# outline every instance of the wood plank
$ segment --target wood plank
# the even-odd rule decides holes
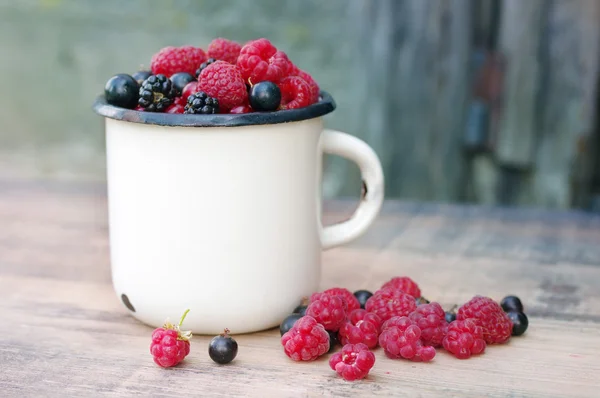
[[[235,336],[240,346],[238,358],[228,366],[216,366],[206,354],[209,336],[194,336],[191,354],[181,366],[164,371],[153,364],[148,349],[151,329],[130,317],[110,286],[105,193],[102,185],[10,183],[0,181],[0,288],[3,298],[0,302],[0,389],[3,397],[32,396],[172,396],[176,394],[222,396],[459,396],[596,397],[597,377],[600,368],[600,290],[600,217],[581,212],[513,209],[388,201],[374,227],[354,244],[323,252],[322,288],[344,286],[352,290],[363,288],[374,290],[394,275],[409,275],[419,282],[424,295],[448,308],[481,293],[498,299],[509,293],[521,295],[530,319],[530,328],[523,337],[511,339],[508,345],[488,347],[485,355],[460,362],[440,349],[433,362],[427,364],[387,359],[380,348],[375,350],[376,364],[367,380],[352,383],[341,380],[328,366],[327,356],[310,363],[294,363],[282,353],[278,330]],[[342,220],[356,207],[355,201],[329,201],[324,205],[326,223]]]

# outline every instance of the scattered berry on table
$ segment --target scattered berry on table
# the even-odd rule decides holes
[[[191,82],[196,81],[195,77],[190,74],[186,72],[180,72],[173,74],[170,78],[173,87],[176,91],[176,96],[181,96],[185,86]]]
[[[300,305],[299,305],[294,309],[292,313],[297,314],[301,314],[303,317],[306,313],[307,305],[302,304]]]
[[[188,97],[184,112],[187,114],[215,114],[219,113],[219,101],[216,99],[208,96],[205,92],[200,91],[195,93]]]
[[[183,114],[185,110],[185,107],[179,103],[174,102],[168,109],[167,107],[166,113],[175,114]]]
[[[305,107],[311,104],[311,99],[310,86],[301,78],[297,76],[289,76],[282,79],[278,84],[281,91],[281,109],[297,109]]]
[[[467,359],[474,355],[483,353],[486,347],[486,344],[483,338],[483,329],[472,319],[452,321],[448,326],[447,333],[443,340],[443,348],[459,359]]]
[[[353,293],[353,294],[357,299],[360,305],[360,308],[364,309],[365,307],[366,302],[373,294],[373,293],[367,290],[358,290]]]
[[[201,91],[199,87],[199,83],[196,81],[187,84],[183,89],[181,97],[183,101],[183,105],[185,105],[189,96],[197,92]]]
[[[333,331],[337,331],[346,319],[347,313],[347,305],[344,299],[336,295],[331,295],[323,293],[316,293],[311,296],[311,301],[306,310],[306,315],[312,317],[317,320],[317,322],[323,325],[326,330]]]
[[[332,355],[329,361],[330,368],[336,371],[344,380],[351,381],[365,378],[374,365],[375,363],[375,356],[374,355],[365,344],[357,343],[359,344],[345,344],[342,348],[341,352]]]
[[[333,352],[336,346],[340,343],[338,335],[338,332],[327,331],[329,335],[330,349],[329,347],[328,353]]]
[[[488,297],[477,295],[459,308],[457,314],[457,320],[464,320],[470,318],[476,320],[483,329],[483,337],[487,344],[498,344],[506,342],[510,339],[512,331],[512,321],[497,302]]]
[[[289,315],[281,322],[280,327],[280,335],[282,336],[293,327],[297,320],[303,317],[304,315],[305,314],[294,313]]]
[[[505,297],[501,300],[500,304],[502,308],[505,312],[514,311],[518,312],[522,312],[525,310],[521,301],[518,297],[513,295],[510,295]]]
[[[382,285],[380,289],[392,288],[400,290],[407,294],[411,295],[415,298],[421,297],[421,293],[420,289],[418,285],[415,281],[408,277],[404,276],[400,277],[395,277],[391,279]]]
[[[346,312],[349,313],[356,309],[360,309],[360,304],[357,298],[353,295],[351,291],[345,288],[336,287],[334,288],[327,289],[320,293],[314,294],[310,297],[312,302],[312,297],[317,297],[318,294],[325,294],[330,295],[339,296],[345,301],[346,305]]]
[[[202,71],[203,70],[209,65],[217,61],[216,59],[212,58],[208,58],[207,60],[202,63],[196,71],[195,73],[195,77],[198,78],[198,77]]]
[[[379,316],[374,313],[369,312],[364,309],[360,308],[352,311],[348,313],[348,319],[352,324],[356,325],[358,322],[366,320],[372,323],[379,329],[381,328],[383,322]]]
[[[139,96],[139,85],[135,78],[126,74],[117,74],[113,76],[106,82],[104,90],[107,103],[116,106],[131,109],[135,108],[137,104]]]
[[[445,312],[439,303],[433,302],[434,303],[420,305],[408,316],[421,330],[421,339],[424,345],[436,347],[441,346],[443,338],[446,332],[447,324],[445,317]]]
[[[244,81],[254,84],[263,81],[270,81],[277,83],[289,74],[290,61],[285,53],[279,50],[266,38],[259,39],[250,41],[243,46],[237,59],[237,65],[241,72]]]
[[[187,46],[177,47],[169,46],[163,48],[153,55],[151,61],[151,70],[153,74],[161,74],[167,77],[179,72],[186,72],[192,75],[194,75],[199,65],[207,59],[206,53],[200,48],[192,46]]]
[[[167,320],[163,326],[155,329],[152,334],[152,341],[150,347],[150,351],[156,364],[162,367],[171,367],[180,363],[190,352],[190,340],[193,334],[189,331],[181,331],[181,326],[189,310],[186,310],[180,320],[179,325],[173,325]]]
[[[152,75],[143,82],[139,90],[139,98],[138,103],[145,111],[156,112],[163,112],[172,104],[174,95],[171,82],[165,75],[159,74],[157,75]]]
[[[263,81],[252,86],[249,95],[249,101],[251,106],[255,111],[264,112],[268,112],[277,110],[281,101],[281,92],[279,88],[276,84],[269,81]]]
[[[281,337],[281,341],[286,355],[295,361],[311,361],[316,359],[329,351],[330,345],[330,338],[328,333],[323,326],[312,317],[308,315],[299,319],[292,328]]]
[[[138,71],[133,74],[132,77],[141,85],[142,82],[152,75],[152,72],[144,70],[140,70],[142,71]]]
[[[512,331],[512,336],[520,336],[524,334],[528,327],[528,319],[525,313],[521,312],[513,311],[508,311],[507,314],[513,324]]]
[[[351,344],[364,343],[370,348],[374,348],[378,345],[379,330],[378,326],[368,320],[360,320],[355,324],[346,321],[340,328],[338,333],[341,344]]]
[[[232,64],[236,64],[239,55],[242,48],[240,44],[234,41],[228,39],[222,38],[216,38],[207,46],[207,57],[215,59],[224,61]]]
[[[225,364],[231,362],[237,356],[238,350],[238,345],[235,339],[234,339],[228,334],[230,333],[229,329],[225,329],[223,333],[219,335],[212,338],[209,344],[209,350],[208,350],[210,358],[215,362],[221,364]]]
[[[248,95],[244,81],[239,70],[236,66],[223,61],[218,61],[206,67],[200,74],[198,79],[199,83],[199,88],[210,96],[217,99],[222,110],[229,110],[237,106],[247,103],[248,99]]]
[[[379,339],[379,345],[383,348],[385,353],[389,358],[396,359],[402,358],[417,362],[427,362],[432,360],[435,356],[436,352],[434,347],[422,345],[421,336],[421,329],[411,320],[407,316],[392,318],[393,322],[384,323]]]
[[[373,296],[368,299],[364,308],[369,312],[377,314],[384,322],[394,316],[407,316],[416,309],[417,306],[414,297],[400,290],[391,288],[377,290]]]

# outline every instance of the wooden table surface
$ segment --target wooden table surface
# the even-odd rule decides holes
[[[323,396],[598,397],[600,393],[600,216],[583,213],[522,210],[387,202],[380,218],[369,232],[353,244],[324,252],[323,288],[334,286],[374,290],[392,276],[407,275],[418,281],[425,296],[448,308],[480,293],[498,299],[507,294],[518,294],[523,300],[531,322],[527,333],[503,346],[489,346],[484,355],[461,362],[440,349],[431,364],[387,359],[380,348],[376,350],[376,364],[367,380],[345,383],[328,366],[327,357],[308,363],[294,363],[285,356],[280,345],[278,330],[235,336],[240,346],[237,359],[227,366],[218,366],[209,359],[207,351],[208,337],[194,335],[191,354],[180,367],[164,370],[153,364],[148,348],[152,329],[131,318],[112,290],[108,256],[106,194],[103,184],[0,181],[0,397],[157,396]],[[326,222],[342,219],[352,211],[353,201],[326,203]]]

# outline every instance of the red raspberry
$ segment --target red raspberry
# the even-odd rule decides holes
[[[289,76],[297,76],[301,78],[306,82],[307,82],[310,88],[311,95],[310,104],[318,102],[320,93],[320,87],[312,77],[311,75],[304,71],[297,68],[296,66],[292,64],[292,67],[289,73]]]
[[[137,105],[134,109],[134,110],[139,111],[145,111],[145,110],[141,105]]]
[[[459,359],[467,359],[474,355],[483,353],[486,347],[485,341],[483,338],[483,330],[473,319],[468,319],[464,320],[458,320],[454,321],[449,324],[447,333],[443,340],[443,347]]]
[[[421,292],[419,287],[416,282],[414,282],[411,278],[407,277],[395,277],[382,285],[381,289],[389,288],[393,288],[398,289],[417,298],[421,297]]]
[[[195,76],[195,72],[200,64],[204,62],[207,58],[206,53],[200,48],[189,46],[175,47],[169,46],[163,48],[152,57],[150,67],[153,74],[163,74],[168,77],[179,72],[185,72],[189,73],[193,76]]]
[[[438,348],[442,343],[443,338],[447,327],[447,323],[445,319],[445,312],[437,301],[432,303],[419,305],[416,310],[409,315],[409,318],[417,324],[421,330],[421,339],[424,345],[430,345]]]
[[[171,367],[176,365],[182,361],[190,352],[190,340],[192,336],[190,331],[182,332],[180,328],[189,310],[186,310],[181,319],[178,325],[173,325],[168,321],[161,327],[155,329],[152,334],[152,341],[150,347],[150,351],[156,364],[162,367]]]
[[[331,295],[343,297],[341,298],[345,300],[347,307],[347,313],[349,313],[356,309],[360,309],[360,304],[358,300],[351,291],[345,288],[331,288],[322,292],[322,294],[326,294]],[[312,302],[312,297],[317,295],[320,293],[316,293],[311,296],[311,300]]]
[[[237,60],[237,65],[240,69],[244,80],[252,84],[255,84],[261,81],[270,81],[277,84],[280,80],[288,75],[290,61],[285,53],[276,49],[269,40],[262,38],[246,43],[241,49],[240,54]]]
[[[183,114],[185,109],[185,107],[184,106],[179,104],[180,103],[173,103],[168,109],[167,107],[166,113],[177,114]]]
[[[502,309],[500,305],[491,298],[477,295],[458,309],[456,320],[463,320],[473,317],[483,329],[483,337],[487,344],[497,344],[506,342],[510,339],[512,331],[512,322],[506,313]]]
[[[235,65],[241,49],[242,47],[239,43],[223,38],[215,38],[209,45],[207,49],[207,54],[208,58],[213,58],[217,60],[221,60]]]
[[[403,358],[418,362],[422,361],[424,362],[431,361],[435,356],[436,352],[434,347],[428,346],[424,346],[421,340],[421,329],[412,321],[407,317],[393,318],[394,322],[384,323],[383,329],[379,337],[379,345],[384,349],[385,355],[392,359]]]
[[[231,109],[229,113],[234,114],[241,114],[248,113],[252,112],[252,108],[249,105],[245,104],[246,105],[241,105]]]
[[[311,361],[328,352],[330,346],[329,339],[329,335],[322,325],[317,322],[312,316],[304,316],[296,321],[293,327],[282,336],[281,341],[286,355],[295,361]]]
[[[311,89],[308,83],[298,76],[288,76],[280,81],[278,85],[281,92],[281,109],[296,109],[305,107],[311,104]]]
[[[224,61],[217,61],[209,65],[201,72],[198,78],[198,87],[211,97],[215,98],[219,101],[219,105],[222,109],[227,111],[245,103],[249,100],[246,86],[237,67]]]
[[[351,381],[365,378],[375,363],[375,356],[365,344],[360,343],[356,344],[345,344],[342,348],[341,352],[338,352],[332,355],[329,361],[330,367],[346,380]]]
[[[356,322],[357,323],[346,322],[341,326],[338,332],[338,336],[342,344],[351,344],[364,343],[370,348],[374,348],[377,346],[379,334],[379,328],[377,324],[373,323],[367,319],[363,319]],[[378,319],[377,315],[369,313],[367,314],[372,315]]]
[[[311,296],[311,301],[306,310],[306,315],[313,317],[321,324],[323,325],[326,330],[334,332],[339,330],[339,329],[346,320],[347,308],[345,300],[338,296],[334,296],[322,293],[316,293]]]
[[[365,310],[377,314],[384,322],[394,316],[407,316],[416,309],[416,303],[414,297],[400,290],[388,288],[389,289],[381,289],[375,292],[367,301],[365,305]]]
[[[382,321],[380,317],[374,313],[369,312],[364,309],[357,309],[349,313],[348,318],[351,323],[355,325],[360,321],[368,321],[375,325],[377,329],[381,329]]]

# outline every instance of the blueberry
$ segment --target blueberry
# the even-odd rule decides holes
[[[307,306],[305,305],[299,305],[294,309],[293,314],[299,314],[303,316],[306,314]]]
[[[453,312],[445,312],[445,319],[447,323],[450,323],[456,320],[456,314]]]
[[[238,350],[238,345],[236,341],[229,335],[229,330],[225,329],[224,333],[217,336],[213,337],[209,344],[209,355],[214,362],[221,364],[225,364],[230,362],[236,357]]]
[[[354,292],[354,295],[358,300],[362,309],[366,308],[365,307],[366,301],[373,295],[370,291],[364,290],[359,290]]]
[[[528,319],[525,313],[516,311],[508,311],[507,314],[513,323],[512,336],[519,336],[524,334],[528,327]]]
[[[176,91],[177,96],[181,96],[184,88],[187,84],[193,81],[196,81],[195,77],[188,73],[184,72],[174,73],[170,78],[172,84]]]
[[[138,71],[131,76],[141,85],[142,82],[152,75],[153,74],[149,71]]]
[[[280,325],[280,335],[282,336],[293,327],[297,320],[303,317],[303,315],[295,313],[288,316],[284,319]]]
[[[340,343],[339,341],[338,334],[337,332],[327,331],[329,335],[330,345],[330,347],[328,353],[329,353],[333,352],[336,346]]]
[[[115,106],[132,109],[137,105],[139,92],[139,84],[133,77],[127,74],[117,74],[112,77],[106,82],[104,91],[107,103]]]
[[[281,100],[281,91],[277,85],[268,81],[262,81],[251,87],[249,99],[251,107],[256,111],[275,111],[279,107]]]
[[[507,296],[502,299],[500,304],[502,308],[505,312],[514,311],[519,312],[523,312],[523,305],[521,301],[518,297],[513,295],[508,295],[510,296]]]

